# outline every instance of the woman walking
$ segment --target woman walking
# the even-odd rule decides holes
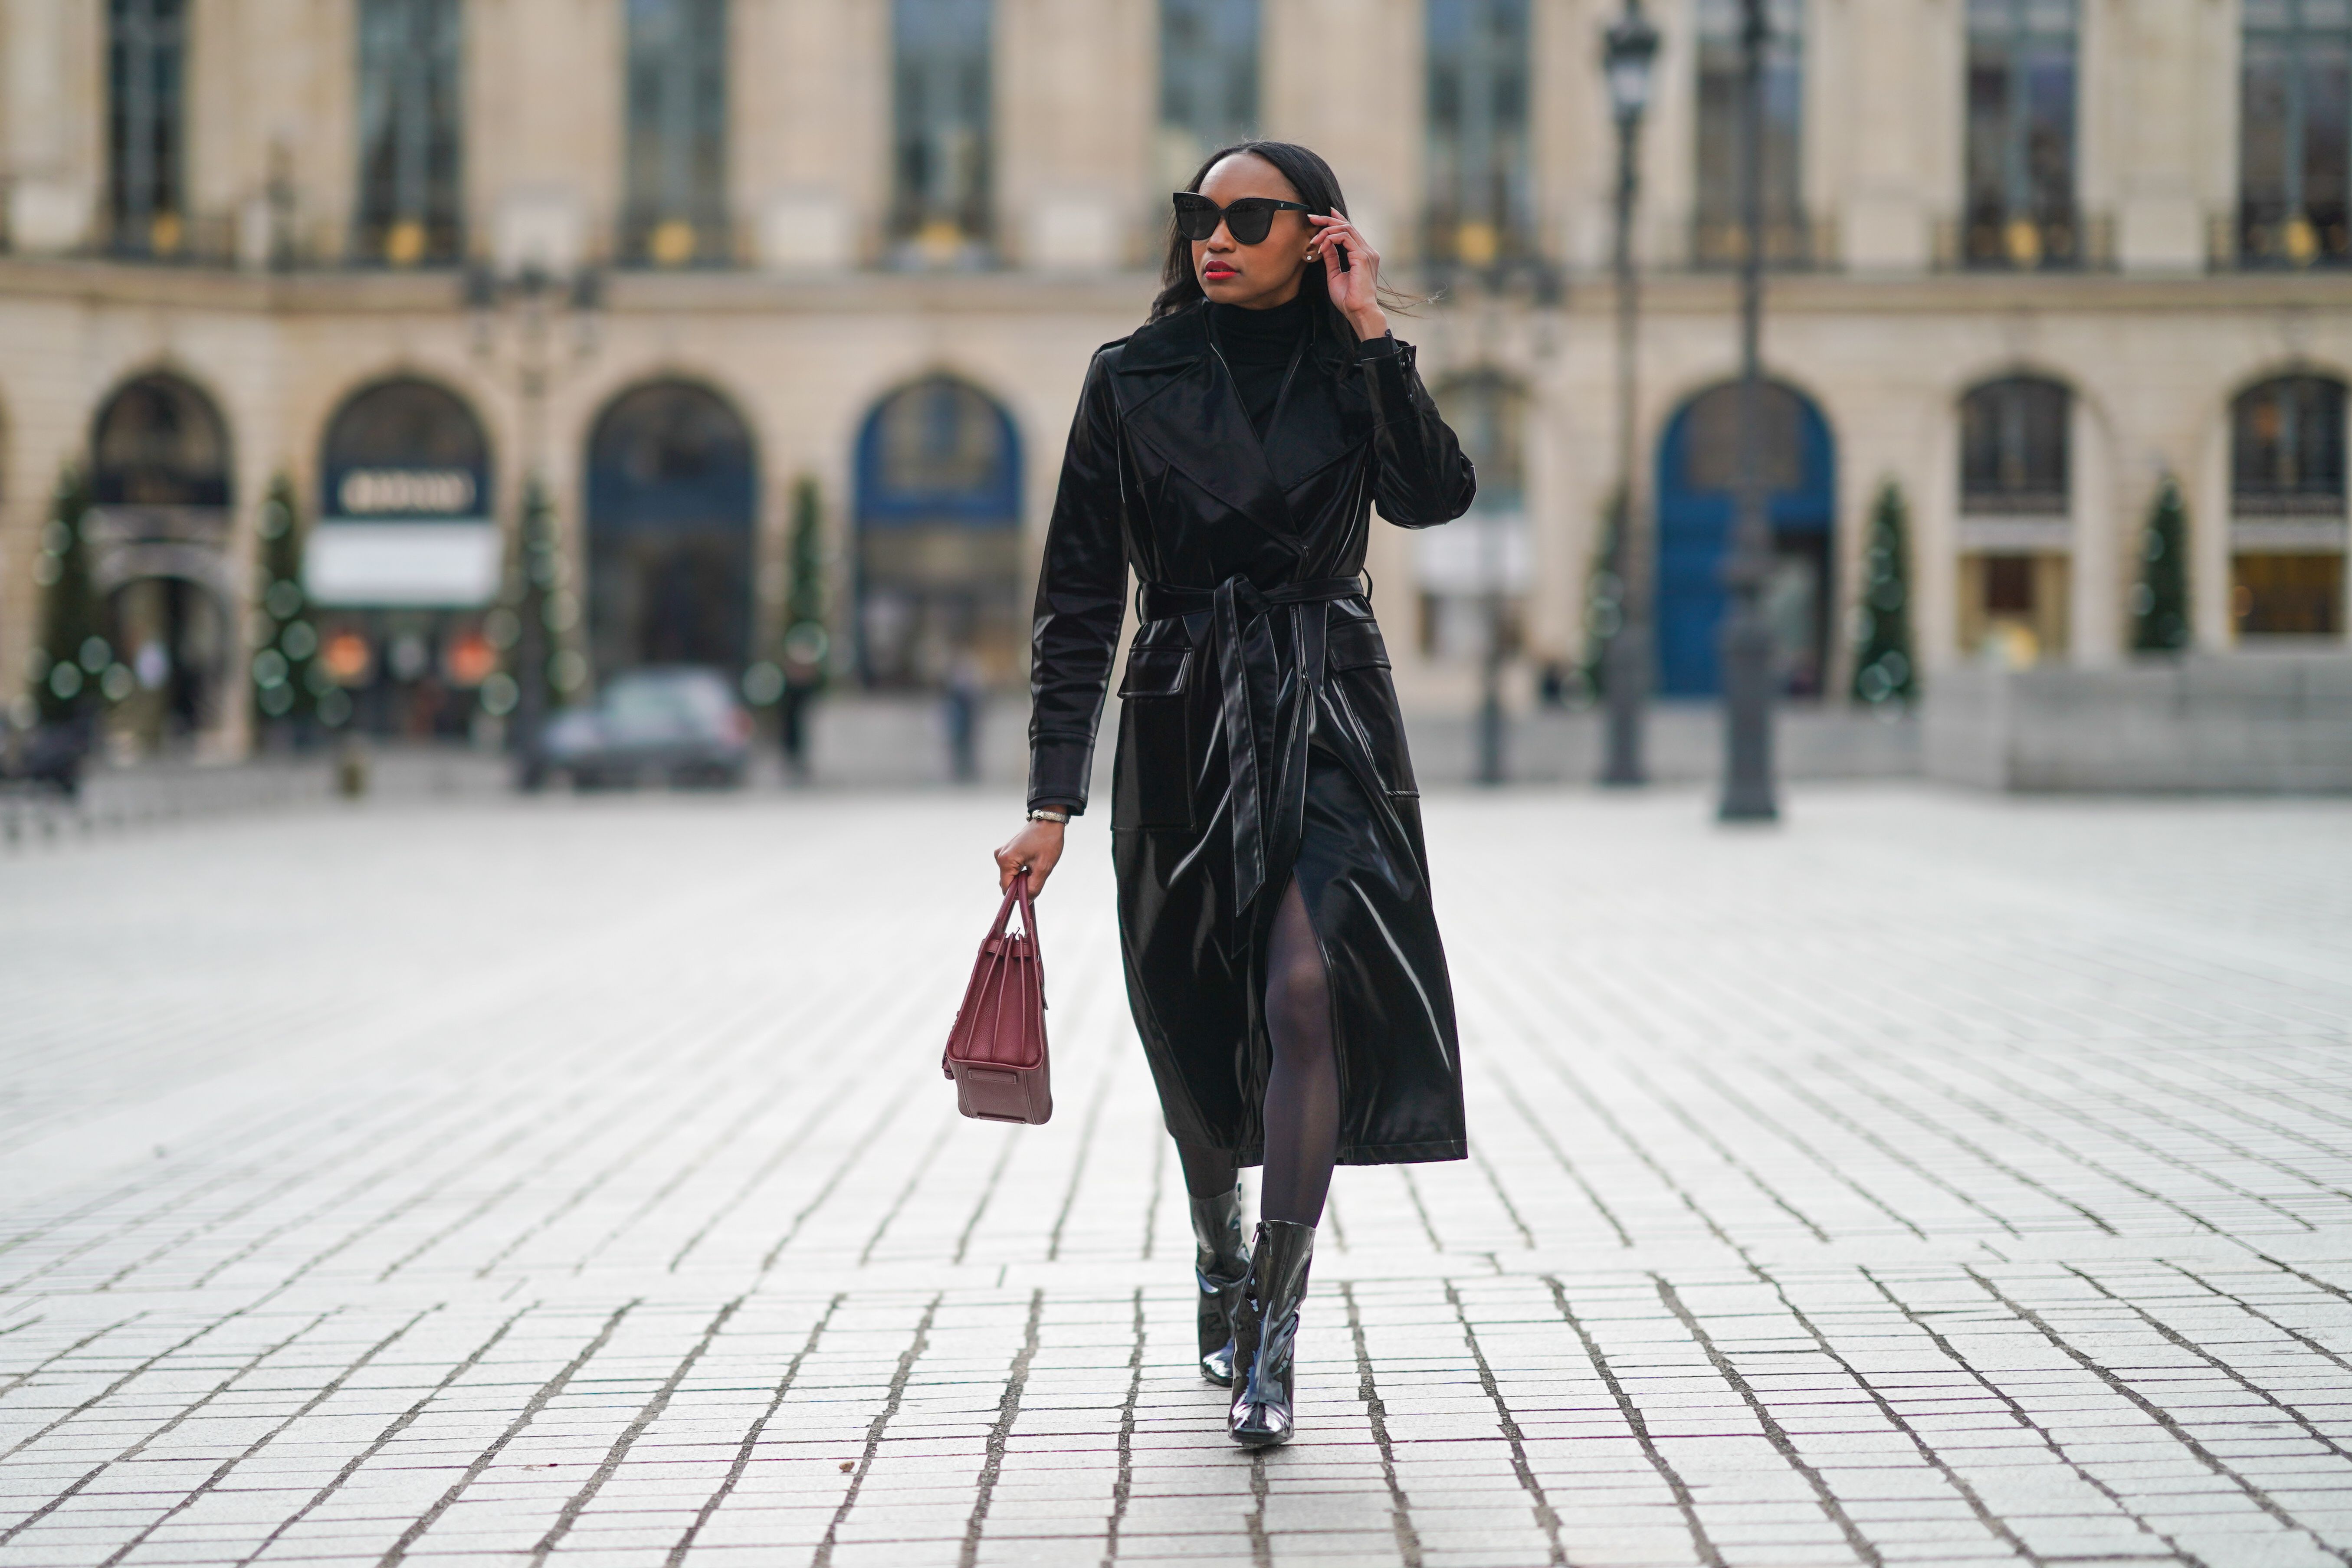
[[[1445,523],[1468,509],[1475,479],[1381,309],[1378,256],[1349,222],[1338,181],[1321,157],[1297,144],[1253,141],[1219,151],[1178,195],[1160,291],[1143,327],[1094,356],[1069,439],[1035,603],[1029,823],[995,854],[1003,885],[1024,867],[1042,888],[1087,797],[1096,728],[1134,569],[1140,624],[1125,664],[1111,819],[1123,953],[1130,1002],[1192,1197],[1202,1375],[1234,1389],[1228,1431],[1248,1447],[1284,1443],[1293,1435],[1294,1338],[1332,1166],[1463,1159],[1467,1152],[1451,986],[1431,901],[1416,794],[1381,638],[1361,584],[1370,507],[1406,527]],[[1255,1242],[1244,1247],[1236,1173],[1263,1164]]]

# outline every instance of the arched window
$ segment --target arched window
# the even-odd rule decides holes
[[[107,695],[118,704],[116,722],[150,747],[204,730],[216,722],[236,655],[235,623],[228,612],[236,592],[227,552],[233,463],[225,423],[208,396],[176,376],[156,374],[135,378],[109,399],[93,424],[91,458],[93,509],[82,525],[91,548],[93,584],[107,596],[109,637],[124,674]]]
[[[759,487],[751,432],[731,406],[706,387],[670,380],[635,388],[617,396],[598,419],[590,441],[588,496],[591,655],[600,679],[639,665],[698,664],[738,673],[750,662],[754,524]]]
[[[209,397],[178,377],[161,374],[143,376],[126,384],[106,405],[93,426],[93,499],[101,506],[225,508],[228,502],[231,468],[226,427]]]
[[[1971,265],[2028,268],[2072,263],[2081,258],[2080,226],[2074,212],[2077,20],[2075,0],[1968,0],[1967,259]]]
[[[2294,375],[2268,380],[2242,393],[2232,405],[2232,502],[2236,515],[2343,515],[2346,505],[2346,389],[2343,383],[2322,376]]]
[[[630,258],[665,267],[727,259],[727,0],[628,0],[627,128],[624,247]]]
[[[464,402],[444,387],[420,380],[400,379],[377,384],[351,395],[330,422],[321,449],[321,515],[327,517],[483,517],[490,511],[488,445],[479,424]]]
[[[322,693],[319,717],[331,727],[350,722],[375,733],[453,739],[465,734],[477,709],[474,694],[499,663],[485,631],[484,613],[499,595],[504,567],[504,535],[494,519],[489,448],[480,424],[462,398],[436,384],[403,376],[365,386],[346,398],[328,423],[320,446],[319,516],[302,546],[302,577],[316,619],[320,673],[340,689]]]
[[[1258,124],[1260,0],[1160,0],[1160,176],[1166,190],[1181,189],[1212,150],[1253,134]]]
[[[358,9],[360,173],[355,247],[361,257],[398,266],[453,262],[462,255],[462,0],[362,0]]]
[[[1693,258],[1703,265],[1736,263],[1744,244],[1738,180],[1741,128],[1741,0],[1696,0],[1697,28],[1696,207],[1694,216]],[[1804,63],[1804,0],[1766,0],[1769,37],[1765,52],[1762,158],[1766,258],[1774,264],[1801,264],[1810,258],[1810,238],[1802,208],[1801,165]]]
[[[2245,264],[2293,267],[2352,264],[2352,16],[2340,0],[2250,0],[2243,7],[2241,77],[2239,253]]]
[[[2064,516],[2070,511],[2070,394],[2064,385],[2042,378],[2010,377],[1979,386],[1966,395],[1961,406],[1961,500],[1964,514]]]
[[[2232,404],[2232,620],[2240,637],[2290,637],[2340,638],[2344,617],[2347,487],[2346,384],[2330,377],[2305,374],[2276,377],[2246,389]]]
[[[1477,268],[1522,258],[1533,247],[1529,154],[1529,7],[1526,0],[1427,0],[1427,142],[1432,197],[1427,216],[1427,255],[1431,259]]]
[[[984,258],[992,229],[992,0],[893,0],[893,196],[891,227],[900,261],[919,266],[975,265]]]
[[[1526,511],[1526,459],[1529,400],[1520,384],[1490,369],[1446,379],[1433,391],[1442,412],[1476,470],[1477,492],[1471,512],[1446,527],[1418,531],[1413,539],[1421,612],[1419,646],[1425,656],[1444,659],[1479,658],[1497,636],[1506,653],[1517,647],[1523,599],[1532,575]]]
[[[112,247],[129,255],[173,256],[185,247],[184,126],[187,0],[109,0],[108,120],[109,196]]]
[[[902,388],[877,404],[861,431],[857,451],[857,645],[862,674],[877,685],[928,684],[941,679],[961,661],[971,660],[985,681],[1003,682],[1017,673],[1022,639],[1017,601],[1020,574],[1020,448],[1013,420],[989,395],[958,378],[936,374]]]

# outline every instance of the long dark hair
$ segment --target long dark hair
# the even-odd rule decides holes
[[[1349,216],[1345,198],[1335,173],[1321,156],[1301,144],[1282,141],[1249,140],[1228,144],[1210,153],[1183,189],[1197,193],[1209,172],[1225,158],[1245,153],[1264,160],[1281,174],[1310,212]],[[1155,321],[1174,314],[1205,298],[1192,262],[1192,244],[1176,229],[1172,210],[1169,218],[1160,290],[1153,301],[1147,320]],[[1327,323],[1344,343],[1353,335],[1328,298],[1324,267],[1314,264],[1304,268],[1300,292],[1320,306]],[[1380,291],[1384,308],[1403,310],[1418,301],[1382,286]]]

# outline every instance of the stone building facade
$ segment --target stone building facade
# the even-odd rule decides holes
[[[1244,130],[1306,142],[1328,155],[1399,282],[1440,295],[1400,327],[1483,462],[1482,510],[1442,537],[1380,530],[1370,565],[1409,704],[1466,705],[1500,604],[1517,701],[1540,668],[1584,659],[1601,521],[1619,485],[1609,268],[1615,142],[1596,49],[1618,0],[0,0],[0,689],[37,679],[38,577],[53,489],[68,465],[93,478],[129,687],[198,672],[176,724],[230,754],[254,732],[248,661],[264,498],[289,479],[344,660],[351,722],[421,731],[475,710],[530,475],[542,483],[564,566],[551,614],[567,686],[650,658],[758,666],[781,657],[796,493],[814,481],[835,668],[878,684],[932,681],[959,658],[1010,682],[1062,438],[1089,351],[1140,320],[1163,241],[1165,196],[1206,147]],[[1777,605],[1796,692],[1843,693],[1870,509],[1890,482],[1906,499],[1920,662],[2125,659],[2147,517],[2167,481],[2186,499],[2193,637],[2208,648],[2344,641],[2346,379],[2352,371],[2346,87],[2352,16],[2344,0],[1776,0],[1768,95]],[[1659,525],[1661,675],[1670,695],[1710,691],[1726,475],[1722,387],[1737,363],[1728,215],[1734,0],[1649,0],[1664,41],[1640,147],[1643,301],[1634,502]]]

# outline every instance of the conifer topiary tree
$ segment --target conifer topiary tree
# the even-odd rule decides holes
[[[1908,704],[1917,694],[1916,667],[1912,644],[1908,580],[1907,508],[1899,486],[1890,479],[1884,484],[1874,507],[1857,624],[1857,649],[1852,692],[1853,699],[1875,708],[1889,703]]]
[[[806,710],[826,682],[830,642],[824,622],[824,557],[820,498],[816,479],[803,474],[794,485],[785,622],[780,650],[779,736],[788,769],[795,780],[805,778],[807,770]]]
[[[35,697],[42,722],[67,724],[89,715],[103,700],[99,679],[114,660],[104,633],[104,607],[92,581],[89,546],[82,525],[92,500],[86,478],[78,465],[69,464],[60,472],[35,569],[36,581],[43,588],[41,639],[32,673]]]
[[[295,510],[295,495],[291,479],[282,473],[274,479],[261,510],[259,523],[261,541],[256,645],[251,665],[256,709],[268,721],[303,723],[313,718],[324,671],[313,672],[320,642],[302,580],[303,538]]]
[[[2132,595],[2134,652],[2175,653],[2188,647],[2190,640],[2187,563],[2185,504],[2174,478],[2168,474],[2160,486],[2142,540],[2142,576]]]

